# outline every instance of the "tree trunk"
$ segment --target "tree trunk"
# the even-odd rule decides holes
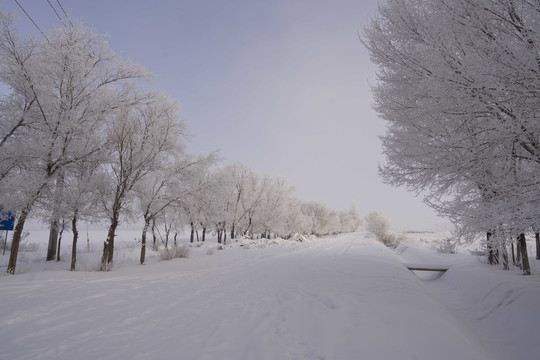
[[[218,244],[221,244],[222,242],[222,230],[218,230],[217,232],[217,236]]]
[[[492,233],[487,231],[486,244],[488,252],[488,263],[491,264],[496,264],[495,257],[495,253],[494,248],[492,242],[493,242],[492,237]]]
[[[114,242],[115,232],[118,225],[118,221],[119,213],[115,211],[111,220],[111,223],[109,227],[107,238],[104,244],[103,252],[100,265],[100,271],[108,271],[112,268],[114,249]]]
[[[190,223],[191,228],[190,239],[190,243],[193,243],[194,241],[194,229],[193,222]]]
[[[224,228],[223,235],[223,244],[226,245],[227,241],[227,233],[225,229]]]
[[[230,236],[231,240],[235,238],[235,224],[233,223],[231,227]]]
[[[522,268],[521,255],[522,255],[521,250],[521,236],[518,236],[516,240],[516,262],[518,267]]]
[[[202,232],[202,242],[205,242],[205,239],[206,229],[207,228],[203,227]]]
[[[78,237],[77,220],[78,214],[78,210],[79,209],[75,210],[74,215],[72,219],[72,231],[73,235],[72,250],[72,255],[70,271],[75,271],[76,263],[76,258],[77,250],[76,252]]]
[[[540,260],[540,233],[538,232],[537,231],[534,235],[536,242],[536,260]]]
[[[252,220],[252,216],[249,216],[248,221],[248,227],[247,225],[246,233],[251,232]]]
[[[56,249],[58,238],[58,220],[54,218],[51,222],[50,227],[49,238],[47,254],[46,261],[51,261],[55,259]]]
[[[141,265],[144,264],[145,259],[146,247],[146,236],[148,228],[150,225],[150,218],[146,218],[145,221],[142,232],[141,241],[141,246],[140,263]]]
[[[174,245],[176,248],[177,244],[177,237],[178,233],[175,233],[174,236]]]
[[[158,249],[156,242],[156,236],[155,229],[156,221],[154,217],[152,220],[152,225],[151,229],[153,240],[153,250],[157,251]]]
[[[512,255],[513,265],[516,266],[516,262],[515,253],[514,244],[512,241],[511,246],[511,251]]]
[[[14,274],[15,270],[18,252],[21,236],[27,216],[30,211],[30,206],[27,206],[27,208],[23,210],[15,226],[12,241],[9,262],[8,261],[7,273]]]
[[[520,245],[521,255],[522,265],[523,275],[531,275],[531,272],[528,257],[526,241],[525,234],[521,232],[520,237]]]
[[[166,250],[168,247],[168,243],[170,231],[171,227],[167,227],[165,224],[165,246]]]
[[[198,230],[195,231],[197,242],[201,241],[199,239],[199,234]]]
[[[61,244],[63,233],[65,229],[65,221],[63,218],[62,223],[62,225],[61,225],[58,239],[57,254],[56,258],[57,262],[60,261],[60,256]]]
[[[501,245],[502,249],[502,259],[504,270],[509,270],[509,257],[507,247],[505,241],[506,240],[503,240]]]
[[[47,256],[46,260],[50,261],[55,259],[55,255],[57,252],[57,245],[59,233],[58,231],[59,225],[59,218],[58,211],[61,206],[61,202],[62,194],[64,186],[64,177],[61,171],[57,173],[56,186],[55,184],[54,195],[55,199],[54,201],[53,208],[48,247]]]

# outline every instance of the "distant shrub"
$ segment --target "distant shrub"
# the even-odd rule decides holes
[[[370,212],[365,218],[365,229],[369,232],[377,236],[377,237],[381,236],[381,237],[389,231],[390,225],[388,221],[381,213],[377,212]]]
[[[187,245],[177,245],[175,248],[175,257],[178,258],[187,258],[189,257],[190,249]]]
[[[436,242],[438,243],[437,251],[444,253],[454,254],[456,253],[457,243],[453,239],[447,238]]]
[[[301,234],[297,233],[296,233],[290,238],[293,240],[299,242],[306,242],[307,240],[307,238]]]
[[[160,260],[163,261],[167,261],[172,260],[175,256],[175,248],[165,248],[160,251]]]
[[[377,212],[370,212],[365,218],[365,229],[369,232],[374,235],[376,239],[382,243],[387,246],[396,246],[399,242],[395,235],[389,232],[390,226],[388,221],[381,213]]]
[[[397,239],[395,235],[391,233],[385,233],[378,236],[377,235],[377,239],[385,245],[388,246],[396,246],[398,243]]]
[[[23,232],[21,235],[18,252],[34,252],[38,251],[40,246],[38,243],[34,243],[28,242],[26,241],[28,237],[31,234],[28,232]],[[0,242],[0,249],[4,249],[4,245],[6,249],[7,250],[11,250],[12,243],[9,239],[6,244],[4,244],[5,240],[4,236],[2,236]]]
[[[185,245],[178,245],[169,248],[165,248],[160,251],[160,260],[162,261],[166,261],[171,260],[174,258],[187,258],[189,255],[190,250],[189,246]]]

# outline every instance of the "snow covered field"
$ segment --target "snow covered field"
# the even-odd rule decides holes
[[[523,277],[516,272],[505,272],[489,266],[468,254],[439,254],[417,241],[407,242],[392,250],[358,233],[301,242],[274,240],[236,242],[220,251],[214,241],[199,247],[193,247],[189,258],[160,262],[157,252],[150,252],[148,265],[137,265],[138,247],[135,233],[125,232],[118,242],[117,266],[110,272],[81,271],[69,272],[69,256],[65,255],[60,263],[37,260],[34,254],[45,257],[44,247],[25,253],[15,276],[0,275],[0,358],[15,359],[392,359],[534,359],[540,351],[540,276]],[[445,275],[436,279],[431,275],[423,275],[423,281],[402,266],[404,262],[452,265]],[[80,254],[80,270],[92,270],[97,266],[98,246],[92,241],[89,251]],[[532,267],[538,269],[538,261],[531,257]],[[4,274],[7,254],[0,263]],[[88,245],[82,238],[81,249]]]

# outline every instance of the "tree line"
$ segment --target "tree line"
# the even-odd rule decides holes
[[[537,257],[540,259],[540,41],[540,3],[534,0],[387,0],[364,30],[362,41],[369,51],[373,62],[378,66],[378,82],[373,88],[375,109],[387,124],[387,133],[381,138],[386,161],[380,168],[380,174],[387,183],[398,186],[405,186],[412,191],[424,194],[426,203],[455,223],[457,239],[471,239],[481,232],[485,235],[489,263],[502,263],[508,269],[509,251],[516,244],[524,274],[530,274],[525,237],[529,233],[536,233]]]
[[[8,91],[0,100],[0,212],[4,217],[7,211],[17,214],[7,272],[14,274],[19,246],[26,221],[32,216],[50,221],[53,230],[62,233],[65,228],[70,228],[73,235],[71,270],[75,269],[79,221],[107,223],[108,229],[100,264],[100,270],[109,270],[113,262],[115,234],[121,220],[143,221],[140,262],[144,264],[147,236],[157,225],[164,228],[168,247],[169,235],[173,240],[187,225],[191,232],[191,241],[200,234],[203,242],[208,232],[216,233],[219,243],[238,236],[267,236],[278,234],[286,238],[296,233],[324,235],[356,230],[361,219],[355,209],[334,211],[319,203],[302,201],[292,196],[293,188],[281,178],[260,175],[240,163],[220,166],[218,154],[191,154],[186,150],[187,125],[179,116],[177,102],[158,91],[145,90],[144,82],[150,80],[153,75],[140,66],[121,59],[110,48],[102,36],[81,24],[61,23],[42,40],[20,37],[11,16],[0,12],[0,81]]]

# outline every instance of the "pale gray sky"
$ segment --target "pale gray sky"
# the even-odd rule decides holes
[[[358,38],[362,25],[376,12],[377,0],[275,0],[271,1],[241,0],[179,0],[175,1],[97,0],[60,0],[62,5],[72,18],[92,27],[99,33],[109,34],[111,47],[125,59],[140,64],[157,76],[152,86],[180,101],[183,116],[196,136],[189,145],[193,152],[208,152],[219,149],[226,162],[240,161],[260,173],[286,177],[300,199],[319,201],[335,208],[345,208],[354,202],[361,213],[378,210],[387,216],[395,229],[430,229],[442,221],[420,199],[402,189],[396,189],[383,184],[377,172],[378,163],[383,161],[378,136],[384,134],[384,124],[370,107],[372,99],[369,84],[376,82],[375,69]],[[57,19],[46,0],[18,0],[42,30],[50,30]],[[11,11],[18,16],[21,31],[40,35],[13,0],[2,0],[0,4],[4,11]],[[60,13],[57,0],[50,0]]]

